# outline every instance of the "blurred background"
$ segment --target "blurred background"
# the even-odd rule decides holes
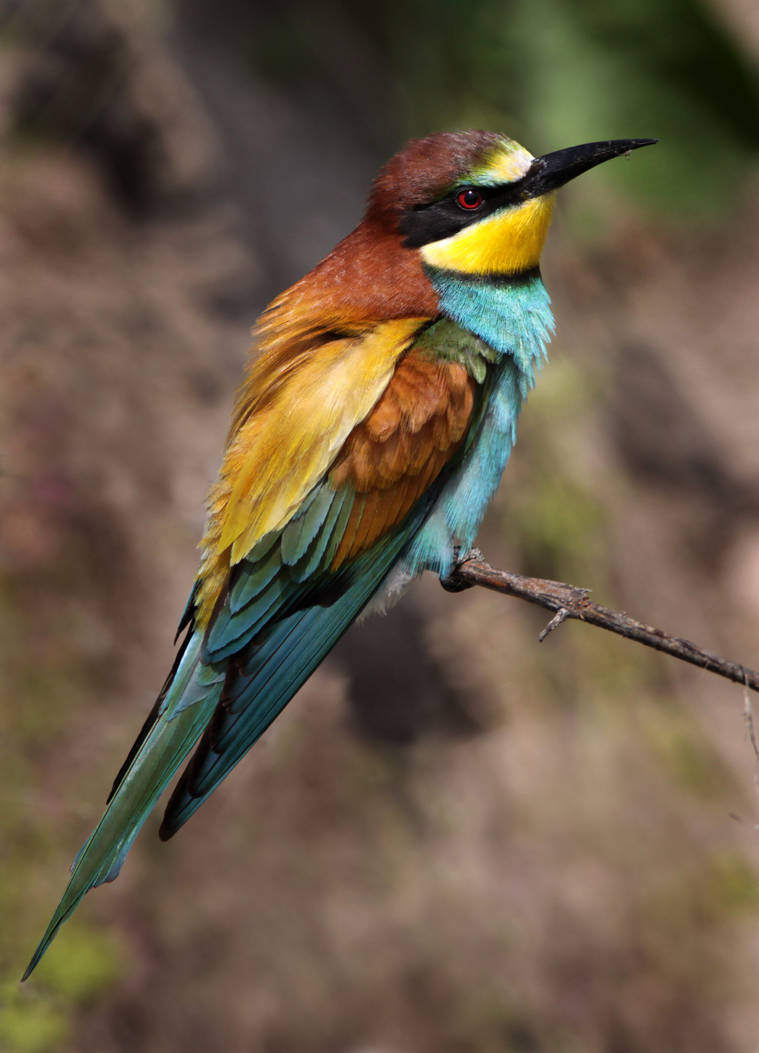
[[[759,665],[759,393],[756,376],[759,264],[759,14],[753,0],[510,0],[261,3],[257,0],[0,0],[0,729],[0,1049],[9,1053],[172,1053],[189,1049],[279,1053],[643,1053],[756,1051],[759,1032],[759,810],[741,689],[588,627],[570,623],[538,645],[548,614],[481,590],[450,596],[428,575],[390,616],[353,629],[249,757],[174,841],[160,845],[151,819],[117,883],[90,895],[25,988],[16,982],[62,890],[71,858],[99,816],[106,792],[172,661],[171,636],[195,573],[205,491],[216,470],[253,320],[268,300],[312,265],[359,220],[370,177],[409,136],[469,126],[505,130],[537,153],[606,137],[659,136],[659,146],[596,170],[562,192],[543,266],[559,325],[550,360],[522,417],[519,442],[479,542],[493,564],[591,587],[595,598],[750,665]]]

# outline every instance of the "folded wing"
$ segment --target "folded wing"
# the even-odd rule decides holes
[[[309,494],[298,511],[280,532],[266,537],[232,570],[228,591],[214,613],[207,630],[205,660],[213,665],[228,660],[225,684],[218,706],[168,805],[160,833],[166,839],[176,832],[259,737],[371,598],[425,518],[463,442],[474,411],[478,386],[461,365],[433,360],[412,350],[400,362],[390,383],[370,414],[351,432],[323,480]]]

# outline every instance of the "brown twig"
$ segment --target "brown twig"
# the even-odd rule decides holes
[[[476,585],[523,599],[556,612],[539,637],[541,641],[567,618],[584,621],[663,652],[759,692],[759,672],[704,650],[687,640],[673,636],[659,629],[640,622],[624,613],[604,607],[589,600],[589,590],[554,581],[526,576],[493,568],[478,555],[462,560],[443,583],[445,588],[455,591]]]

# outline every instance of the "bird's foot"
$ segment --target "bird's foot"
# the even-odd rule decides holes
[[[445,576],[440,575],[440,584],[446,591],[453,592],[458,592],[463,591],[472,587],[474,583],[463,580],[457,577],[457,570],[463,565],[471,561],[484,559],[483,553],[478,548],[473,548],[462,555],[461,550],[458,546],[454,546],[454,561],[452,569],[449,575]]]

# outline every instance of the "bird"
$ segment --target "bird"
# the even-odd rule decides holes
[[[199,570],[174,641],[183,636],[173,666],[114,782],[103,816],[73,862],[69,882],[24,975],[27,980],[61,926],[91,888],[115,879],[139,830],[180,766],[187,761],[166,806],[158,836],[168,840],[188,820],[263,733],[353,622],[366,611],[387,609],[425,569],[447,579],[463,553],[469,552],[516,440],[517,418],[545,357],[555,321],[539,267],[557,188],[601,163],[658,141],[644,138],[592,142],[536,157],[504,133],[474,130],[438,133],[411,141],[378,171],[362,221],[311,271],[272,301],[257,320],[253,353],[237,398],[218,478],[210,490]]]

